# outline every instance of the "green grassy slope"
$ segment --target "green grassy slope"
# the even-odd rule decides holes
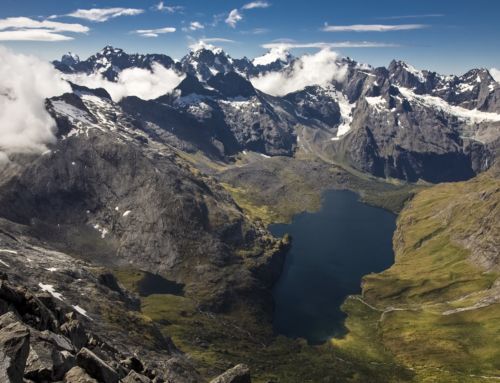
[[[364,278],[362,296],[349,298],[343,306],[348,315],[347,326],[351,331],[344,339],[332,341],[334,345],[342,349],[363,354],[366,358],[382,362],[385,355],[391,355],[401,364],[414,370],[418,382],[478,382],[500,379],[500,286],[498,256],[500,229],[500,181],[490,172],[467,182],[443,184],[421,191],[401,213],[394,239],[396,262],[391,268],[379,274],[369,275]]]

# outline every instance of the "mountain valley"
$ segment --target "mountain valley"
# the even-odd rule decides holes
[[[332,63],[338,72],[324,84],[308,85],[282,95],[283,89],[262,89],[259,80],[269,75],[292,79],[303,58],[289,54],[272,62],[232,58],[219,48],[194,50],[178,61],[162,54],[133,54],[108,46],[85,61],[70,53],[52,65],[71,87],[69,92],[45,99],[45,110],[54,122],[54,141],[41,153],[10,153],[0,168],[0,347],[10,358],[0,361],[0,378],[14,382],[140,382],[211,383],[376,382],[487,382],[500,377],[499,321],[500,175],[497,155],[500,141],[500,86],[486,69],[474,69],[461,76],[444,76],[397,61],[379,69],[339,56]],[[363,276],[359,295],[350,295],[343,304],[347,334],[316,345],[273,332],[273,293],[294,236],[274,237],[268,225],[291,222],[298,213],[319,211],[327,190],[350,190],[364,203],[399,214],[393,240],[395,263],[383,272]],[[116,92],[127,70],[167,71],[178,79],[170,91],[150,98]]]

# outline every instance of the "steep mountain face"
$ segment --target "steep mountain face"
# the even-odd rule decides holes
[[[212,77],[220,73],[224,74],[235,70],[234,60],[223,52],[221,49],[215,49],[213,50],[204,48],[194,51],[192,51],[181,60],[181,64],[182,70],[186,73],[197,77],[201,81],[206,81]]]
[[[194,146],[193,150],[202,150],[207,154],[221,158],[235,154],[245,149],[259,152],[268,155],[292,155],[295,147],[296,139],[294,128],[297,121],[290,106],[282,100],[257,91],[248,80],[234,72],[224,74],[220,73],[210,79],[206,85],[198,81],[196,77],[189,75],[181,82],[171,95],[163,96],[153,101],[143,101],[136,98],[123,99],[120,103],[126,111],[147,124],[154,124],[164,130],[171,131],[181,142],[181,147]]]
[[[194,169],[177,155],[160,131],[155,135],[156,126],[142,131],[142,126],[109,99],[98,97],[90,91],[81,90],[49,101],[48,108],[58,122],[61,137],[51,151],[24,166],[9,180],[2,184],[0,192],[0,215],[13,222],[28,226],[42,238],[53,244],[82,257],[118,267],[124,267],[130,263],[144,270],[165,275],[186,286],[186,292],[195,294],[201,305],[216,310],[229,309],[234,302],[247,298],[265,306],[270,303],[270,296],[262,293],[272,282],[279,265],[276,257],[277,243],[269,240],[267,232],[249,221],[227,193],[213,180]],[[246,249],[254,255],[248,259],[235,254]]]
[[[460,106],[469,109],[477,109],[481,111],[492,112],[500,112],[500,106],[499,102],[500,92],[498,85],[486,69],[473,69],[461,76],[443,76],[433,72],[418,70],[410,65],[401,61],[392,61],[388,68],[391,80],[396,84],[406,88],[411,89],[417,94],[426,94],[439,97],[452,105]]]
[[[99,73],[113,81],[124,68],[137,67],[150,69],[153,61],[187,76],[171,93],[152,101],[145,101],[132,97],[122,100],[121,106],[143,125],[154,125],[171,137],[171,143],[184,150],[203,152],[207,155],[226,161],[240,151],[251,150],[267,155],[292,155],[300,151],[380,177],[390,177],[413,181],[421,179],[432,182],[467,179],[488,168],[493,161],[500,123],[500,87],[486,70],[472,70],[462,76],[442,76],[433,72],[418,70],[401,61],[392,61],[388,68],[373,68],[346,58],[339,59],[338,64],[347,74],[343,80],[335,80],[324,86],[307,86],[303,89],[281,97],[273,97],[258,90],[251,84],[254,77],[269,73],[287,78],[300,67],[298,59],[286,54],[271,53],[255,60],[233,59],[220,49],[201,49],[191,52],[178,63],[163,55],[128,55],[119,49],[107,48],[83,62],[69,55],[54,65],[66,72]]]
[[[402,63],[393,62],[387,71],[383,68],[356,70],[351,71],[342,87],[353,104],[351,110],[348,134],[335,137],[331,147],[322,143],[323,150],[330,151],[339,162],[345,162],[356,168],[381,177],[392,177],[414,181],[421,179],[433,182],[466,179],[488,168],[492,158],[492,150],[498,143],[499,114],[471,108],[482,102],[478,98],[470,94],[470,104],[453,105],[436,96],[425,94],[426,86],[436,74],[424,74]],[[490,83],[486,78],[492,98],[499,87]]]

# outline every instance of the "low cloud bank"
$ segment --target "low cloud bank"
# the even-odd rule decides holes
[[[119,75],[117,82],[111,82],[104,78],[99,73],[87,74],[80,73],[64,75],[64,78],[76,84],[92,88],[104,88],[111,96],[114,101],[119,101],[123,98],[129,96],[136,96],[142,99],[147,100],[154,99],[171,92],[184,78],[184,75],[180,75],[173,70],[153,62],[152,71],[139,68],[131,68],[123,70]]]
[[[0,160],[6,160],[8,153],[29,152],[41,152],[46,150],[46,144],[54,142],[55,138],[54,133],[55,123],[45,108],[45,99],[71,91],[69,84],[61,79],[60,74],[50,64],[35,57],[15,53],[5,48],[0,45]]]
[[[491,68],[489,72],[494,79],[496,81],[500,83],[500,69],[492,68]]]
[[[329,49],[324,49],[314,54],[304,55],[294,61],[290,69],[280,72],[271,72],[255,77],[250,80],[254,87],[266,93],[276,96],[282,96],[292,92],[300,90],[313,85],[326,86],[333,80],[341,81],[345,78],[347,71],[347,67],[339,63],[339,55]]]

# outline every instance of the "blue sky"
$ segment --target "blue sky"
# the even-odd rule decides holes
[[[254,57],[265,53],[263,45],[283,41],[296,46],[321,43],[351,45],[371,45],[363,48],[333,48],[342,54],[373,65],[387,65],[392,58],[402,59],[420,68],[434,70],[444,73],[462,73],[473,67],[500,67],[500,1],[430,0],[407,1],[401,0],[352,0],[348,1],[286,0],[252,1],[234,1],[212,0],[197,1],[167,0],[159,7],[159,0],[132,1],[128,0],[86,1],[80,0],[2,0],[0,12],[0,43],[17,51],[31,53],[46,59],[58,58],[67,51],[72,51],[85,58],[107,45],[119,47],[129,52],[148,52],[165,53],[177,59],[187,53],[189,45],[201,39],[226,39],[210,43],[221,47],[234,57]],[[92,9],[120,8],[108,18],[97,11],[91,14],[76,11]],[[27,25],[27,19],[9,19],[14,17],[23,17],[46,24]],[[297,48],[292,53],[297,54],[318,48]],[[37,41],[46,39],[62,40],[58,41]],[[47,38],[46,28],[52,30]],[[231,10],[233,17],[227,20]]]

